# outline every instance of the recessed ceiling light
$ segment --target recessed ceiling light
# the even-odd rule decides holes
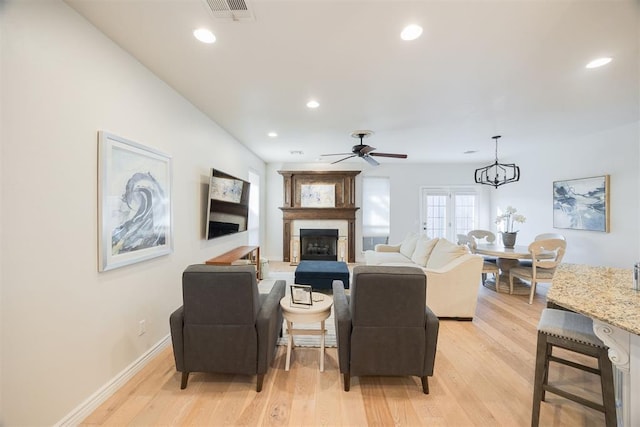
[[[272,131],[267,134],[267,135],[272,138],[276,138],[278,135],[276,132]]]
[[[306,106],[311,109],[314,109],[319,107],[319,102],[315,100],[311,100],[307,102]]]
[[[409,41],[417,39],[421,35],[423,31],[422,27],[418,25],[413,24],[406,27],[402,30],[401,35],[402,40]]]
[[[603,66],[611,62],[613,58],[607,57],[603,57],[594,60],[590,62],[586,65],[586,68],[595,68]]]
[[[210,44],[215,42],[216,38],[214,34],[209,30],[205,28],[201,28],[194,30],[193,34],[195,38],[204,43],[206,43]]]

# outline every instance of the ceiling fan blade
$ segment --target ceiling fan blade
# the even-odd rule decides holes
[[[350,155],[354,154],[350,152],[348,153],[339,153],[325,154],[321,154],[321,156],[332,156],[341,155],[348,156],[346,155]]]
[[[406,154],[386,153],[371,153],[368,155],[375,156],[386,157],[397,158],[401,158],[406,159],[407,157],[407,155]]]
[[[379,164],[379,162],[378,162],[374,159],[368,155],[366,155],[362,156],[363,159],[373,166],[378,166]]]
[[[355,154],[348,156],[339,160],[335,161],[330,164],[333,164],[338,163],[353,157],[357,157],[356,156]]]

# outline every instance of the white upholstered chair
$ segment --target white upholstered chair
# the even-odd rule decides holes
[[[532,258],[532,267],[527,267],[519,266],[509,270],[510,293],[513,293],[513,281],[514,277],[530,282],[531,286],[529,304],[532,304],[533,299],[537,283],[548,283],[552,282],[556,268],[560,263],[566,250],[566,241],[562,239],[547,239],[543,240],[536,240],[529,245],[528,248]]]
[[[486,279],[487,274],[493,274],[497,284],[498,279],[499,272],[499,268],[495,262],[487,261],[483,261],[482,276],[483,284]],[[471,236],[462,234],[458,234],[457,237],[458,241],[458,245],[463,245],[468,247],[471,253],[476,254],[476,240]],[[496,288],[497,292],[499,292],[499,288],[497,285]]]

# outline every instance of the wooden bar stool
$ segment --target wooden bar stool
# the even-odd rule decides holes
[[[616,413],[612,364],[608,357],[608,348],[594,333],[591,319],[580,314],[563,310],[545,308],[542,313],[538,327],[537,351],[534,384],[532,419],[531,423],[532,427],[537,427],[539,422],[541,402],[545,400],[545,392],[550,392],[604,413],[606,427],[616,427]],[[589,372],[601,376],[602,403],[591,401],[559,388],[548,383],[549,365],[551,361]],[[552,355],[553,347],[560,347],[581,354],[593,357],[598,360],[598,369]]]

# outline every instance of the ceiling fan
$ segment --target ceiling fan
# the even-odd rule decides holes
[[[351,133],[351,137],[360,139],[360,144],[353,146],[351,153],[346,153],[324,154],[321,156],[330,156],[343,155],[348,156],[333,162],[330,164],[334,164],[357,156],[363,159],[373,166],[379,165],[379,162],[375,160],[372,156],[398,158],[407,159],[407,154],[383,153],[372,152],[377,148],[363,144],[362,139],[370,136],[375,132],[368,130],[358,130]]]

